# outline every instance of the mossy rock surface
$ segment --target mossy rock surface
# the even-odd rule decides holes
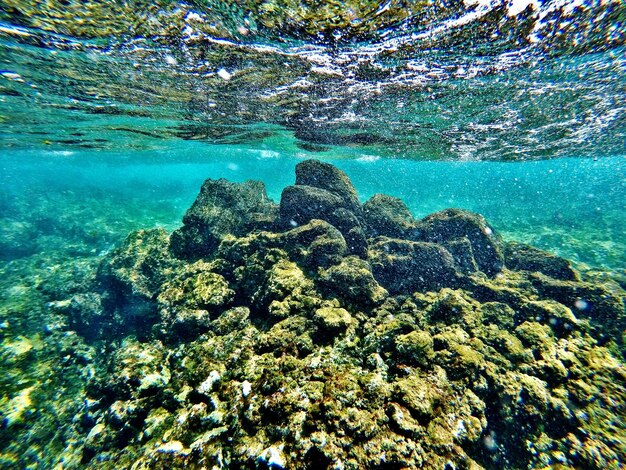
[[[506,260],[506,264],[509,269],[520,270],[524,270],[534,272],[540,272],[555,279],[567,281],[570,280],[580,280],[579,276],[572,266],[570,262],[553,254],[528,245],[513,242],[509,242],[506,246],[504,254]]]
[[[443,287],[456,285],[459,272],[452,256],[446,248],[438,244],[426,242],[416,242],[380,237],[374,240],[370,248],[370,257],[374,276],[381,285],[393,293],[411,293],[417,291],[436,290]]]
[[[249,181],[242,183],[232,183],[224,179],[215,180],[207,179],[202,186],[199,195],[183,217],[183,226],[172,234],[172,250],[176,255],[187,258],[197,258],[212,254],[224,237],[228,235],[243,235],[254,229],[271,227],[277,215],[277,206],[267,197],[264,183],[257,181]]]
[[[408,207],[398,198],[382,194],[376,194],[363,205],[363,212],[368,238],[374,238],[378,236],[384,236],[392,238],[407,238],[414,227],[415,221]]]
[[[468,239],[472,249],[473,257],[479,269],[489,275],[493,275],[499,272],[504,265],[504,246],[500,236],[493,227],[489,225],[482,215],[459,209],[447,209],[425,217],[418,225],[416,235],[420,239],[436,243],[449,243],[462,238]]]

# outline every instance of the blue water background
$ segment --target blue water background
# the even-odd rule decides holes
[[[39,204],[42,197],[50,198],[45,210],[50,217],[70,218],[73,223],[91,225],[91,231],[105,230],[109,232],[106,245],[98,238],[100,245],[92,248],[92,252],[107,251],[131,229],[159,226],[172,230],[178,226],[185,211],[193,201],[204,179],[222,177],[234,181],[256,179],[265,182],[270,197],[278,202],[283,188],[295,181],[294,166],[304,158],[319,158],[335,164],[350,176],[363,202],[376,193],[385,193],[402,198],[417,218],[448,207],[464,208],[483,214],[506,238],[532,243],[590,267],[622,271],[626,265],[625,241],[626,225],[626,160],[622,157],[607,157],[594,160],[573,158],[517,163],[468,161],[460,162],[435,162],[388,159],[339,148],[318,154],[273,145],[248,147],[172,141],[160,150],[107,152],[81,151],[7,151],[0,159],[0,193],[4,220],[29,220],[28,207]]]

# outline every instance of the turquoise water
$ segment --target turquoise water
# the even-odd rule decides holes
[[[294,181],[293,170],[296,164],[306,158],[324,158],[345,171],[358,189],[363,202],[376,193],[390,194],[404,200],[415,216],[420,218],[448,207],[465,208],[482,214],[508,239],[526,242],[556,253],[581,264],[582,269],[597,268],[623,273],[626,262],[626,219],[624,215],[626,200],[626,161],[621,156],[598,159],[572,158],[519,163],[477,162],[435,162],[388,159],[347,149],[316,153],[266,144],[247,147],[180,142],[155,151],[89,152],[82,150],[52,151],[7,151],[2,160],[2,198],[5,222],[32,221],[44,213],[51,218],[71,219],[73,225],[83,223],[93,232],[92,240],[86,239],[85,254],[105,250],[126,235],[132,228],[159,226],[172,230],[178,226],[184,212],[194,199],[201,184],[207,178],[226,178],[232,181],[261,180],[266,184],[269,197],[278,203],[282,190]]]
[[[622,468],[626,459],[626,151],[626,3],[547,0],[365,1],[219,0],[102,2],[0,0],[0,468],[377,468]],[[197,195],[206,179],[261,180],[277,205],[285,188],[298,189],[295,166],[311,158],[329,163],[347,174],[362,204],[380,192],[402,199],[414,217],[408,223],[399,205],[382,207],[412,229],[363,236],[364,253],[347,246],[353,224],[371,229],[372,223],[352,200],[347,218],[321,211],[322,227],[276,215],[295,208],[272,206],[244,233],[245,186],[211,186],[216,193]],[[460,212],[473,226],[444,240],[419,233],[451,207],[477,213]],[[176,246],[184,239],[198,251],[215,228],[221,248],[199,259]],[[496,274],[480,264],[482,236],[497,247]],[[200,230],[185,215],[195,201],[202,208]],[[337,201],[333,192],[317,181],[314,193]],[[426,247],[440,255],[436,262],[412,252]],[[312,242],[298,239],[307,230],[324,232]],[[473,268],[467,269],[454,250],[461,250]],[[316,264],[318,250],[331,259]]]

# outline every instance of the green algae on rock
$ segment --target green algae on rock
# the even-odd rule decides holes
[[[203,184],[199,196],[183,218],[183,226],[172,235],[172,246],[175,253],[184,256],[202,257],[211,253],[226,235],[243,235],[257,226],[263,226],[272,223],[276,215],[276,206],[266,197],[264,184],[252,180],[242,184],[237,184],[221,179],[216,181],[208,180]]]
[[[105,468],[176,468],[202,466],[221,468],[436,468],[617,467],[626,456],[626,376],[624,372],[625,292],[615,283],[586,282],[566,261],[530,247],[507,245],[481,215],[453,208],[416,221],[400,200],[379,195],[362,206],[347,175],[326,163],[308,161],[298,164],[296,184],[284,190],[279,207],[267,199],[262,182],[233,183],[208,180],[180,227],[170,238],[164,231],[137,231],[101,262],[93,289],[77,293],[65,311],[71,324],[91,341],[106,345],[86,388],[91,406],[79,412],[76,419],[89,424],[76,431],[83,464]],[[93,334],[85,334],[97,319],[105,319]]]

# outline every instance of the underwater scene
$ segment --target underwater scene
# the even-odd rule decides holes
[[[5,469],[617,469],[626,467],[626,1],[619,0],[364,0],[126,0],[0,0],[0,468]]]

